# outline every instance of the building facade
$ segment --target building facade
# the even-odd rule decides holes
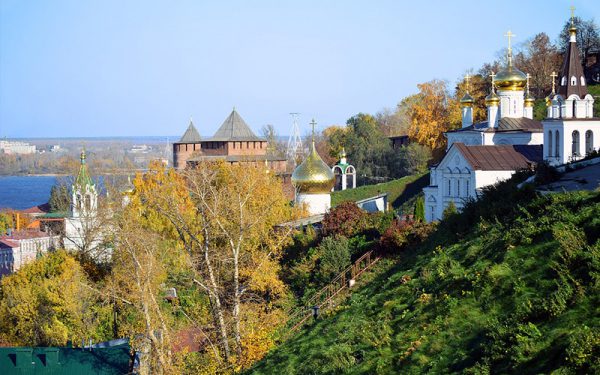
[[[24,265],[32,261],[56,247],[58,243],[58,237],[49,233],[36,230],[23,230],[13,232],[8,235],[0,236],[0,277],[16,272],[19,269]]]
[[[267,141],[255,135],[250,128],[234,108],[231,113],[212,137],[207,139],[201,139],[199,132],[191,121],[186,131],[180,140],[173,144],[173,164],[176,169],[182,169],[206,161],[212,161],[223,160],[232,164],[242,163],[252,165],[265,165],[276,173],[284,173],[287,166],[287,160],[283,157],[268,155],[267,150]]]

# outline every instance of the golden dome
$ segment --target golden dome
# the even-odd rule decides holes
[[[291,178],[292,184],[297,188],[300,193],[306,193],[319,194],[330,193],[334,185],[334,175],[332,171],[317,153],[313,141],[309,155],[306,158],[294,171]]]
[[[511,90],[516,91],[521,90],[526,87],[527,82],[527,78],[526,74],[512,66],[510,63],[507,68],[499,72],[495,77],[494,82],[497,88],[501,90]]]
[[[552,100],[551,95],[548,95],[545,99],[546,106],[548,107],[552,104]]]
[[[533,107],[535,102],[535,98],[529,94],[529,91],[525,96],[524,103],[525,107]]]
[[[486,95],[485,102],[486,106],[498,106],[500,99],[498,95],[494,92],[492,91],[487,97]]]
[[[462,98],[460,101],[463,107],[466,106],[471,106],[474,102],[474,100],[472,96],[467,92]]]

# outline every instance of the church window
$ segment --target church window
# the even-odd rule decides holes
[[[516,101],[514,98],[513,103],[513,114],[516,114],[516,109],[517,109],[516,105]]]
[[[448,179],[447,190],[447,194],[445,195],[450,196],[451,194],[451,183],[452,183],[451,179]]]
[[[566,84],[566,77],[563,76],[561,80],[561,86],[567,85]]]
[[[560,132],[557,130],[555,134],[555,157],[559,158],[560,156]]]
[[[572,117],[576,117],[576,100],[573,100],[572,103]]]
[[[460,179],[456,179],[456,189],[455,196],[459,197],[460,195]]]
[[[590,154],[594,149],[593,140],[593,133],[591,130],[587,130],[585,134],[586,146],[586,155]]]
[[[580,156],[580,136],[578,131],[576,129],[572,134],[572,155],[575,156]]]
[[[84,206],[87,212],[88,211],[89,211],[91,207],[91,199],[88,193],[87,195],[86,193],[85,198]]]
[[[581,82],[581,86],[585,86],[585,79],[582,75],[580,78]]]
[[[468,179],[464,182],[466,182],[465,191],[465,196],[469,197],[469,189],[470,181]]]
[[[572,76],[571,79],[571,85],[576,86],[577,84],[577,80],[575,76]]]
[[[553,139],[552,135],[552,131],[548,131],[548,148],[547,155],[548,157],[552,157],[552,143]]]

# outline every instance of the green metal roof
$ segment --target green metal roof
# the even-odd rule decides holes
[[[80,375],[94,374],[101,375],[126,374],[130,372],[130,348],[128,343],[106,348],[85,349],[66,347],[22,347],[0,348],[0,374],[43,375],[47,374]]]
[[[82,150],[80,159],[81,161],[80,169],[75,182],[75,186],[93,186],[94,184],[88,172],[86,162],[86,157],[85,150]]]

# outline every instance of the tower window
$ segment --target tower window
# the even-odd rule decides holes
[[[580,78],[581,82],[581,86],[585,86],[585,79],[582,75]]]
[[[580,156],[580,136],[578,131],[576,129],[572,134],[572,156]]]
[[[561,86],[567,85],[566,84],[566,77],[563,76],[561,80]]]
[[[575,76],[572,76],[571,79],[571,85],[576,86],[577,84],[577,80]]]

